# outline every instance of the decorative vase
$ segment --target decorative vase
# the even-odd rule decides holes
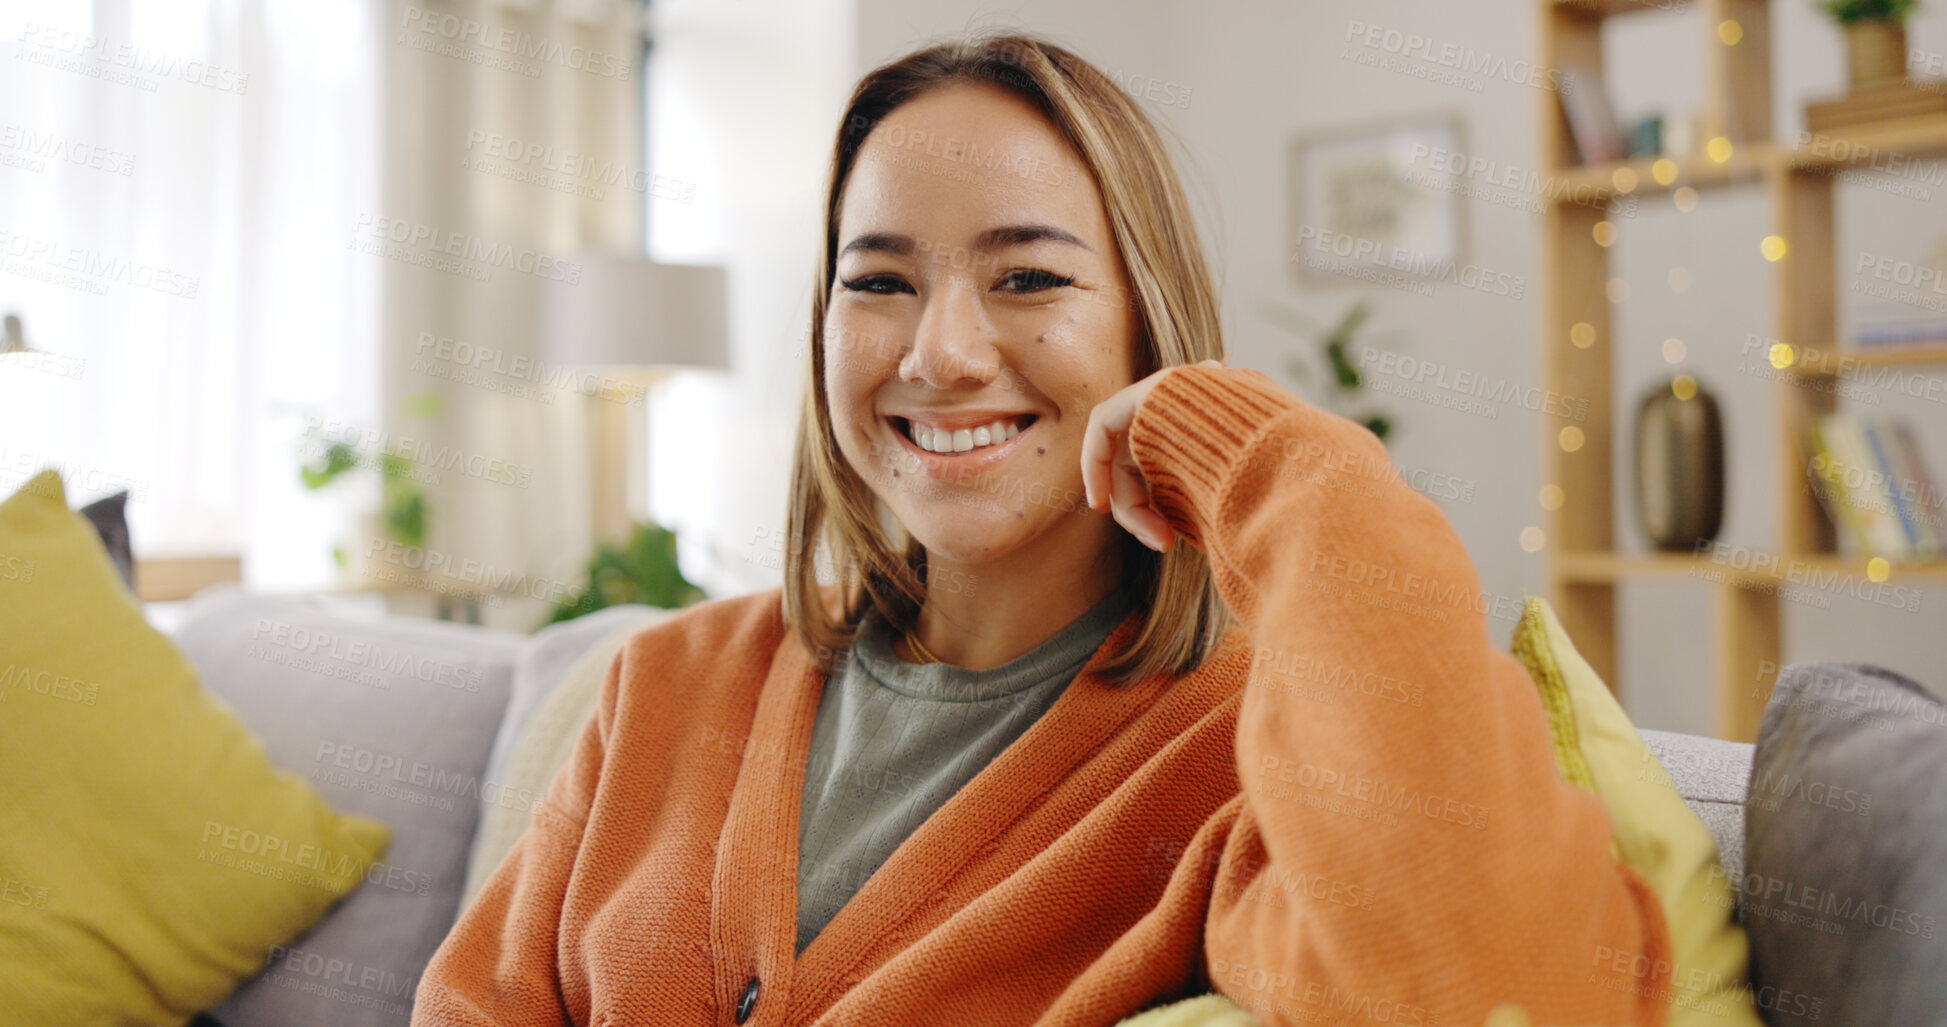
[[[1653,545],[1660,550],[1691,551],[1715,539],[1722,526],[1725,490],[1724,446],[1721,413],[1715,397],[1701,385],[1683,379],[1690,388],[1680,391],[1674,378],[1643,397],[1638,406],[1634,427],[1636,512],[1640,526]]]
[[[1904,22],[1895,19],[1875,17],[1845,23],[1850,84],[1857,86],[1906,77],[1907,40]]]

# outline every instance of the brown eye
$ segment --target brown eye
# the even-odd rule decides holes
[[[840,279],[840,285],[850,291],[865,292],[888,295],[903,291],[912,292],[912,288],[897,276],[888,274],[874,274],[852,279]]]
[[[1071,285],[1076,280],[1070,276],[1063,276],[1039,269],[1022,269],[1011,272],[1002,279],[1003,291],[1022,293],[1031,293]]]

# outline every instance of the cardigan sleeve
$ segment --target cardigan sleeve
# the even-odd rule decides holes
[[[543,801],[537,803],[529,826],[459,918],[434,955],[419,983],[411,1023],[414,1027],[565,1027],[574,1022],[560,984],[558,954],[559,930],[569,878],[579,854],[584,829],[607,750],[625,649],[610,663],[596,710],[586,723],[569,760],[555,776]]]
[[[1596,798],[1565,783],[1555,768],[1540,701],[1522,667],[1488,640],[1478,576],[1442,511],[1402,480],[1377,438],[1361,426],[1294,398],[1257,370],[1192,366],[1162,377],[1140,405],[1128,436],[1159,513],[1208,559],[1220,594],[1248,632],[1253,653],[1234,746],[1245,806],[1225,846],[1205,927],[1206,966],[1215,987],[1271,1025],[1329,1022],[1478,1026],[1502,1004],[1519,1005],[1537,1024],[1663,1024],[1669,1006],[1670,948],[1659,902],[1642,880],[1612,857],[1607,814]]]

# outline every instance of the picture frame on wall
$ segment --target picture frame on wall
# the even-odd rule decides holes
[[[1467,162],[1461,116],[1448,111],[1297,134],[1287,144],[1287,229],[1288,267],[1297,284],[1308,287],[1448,278],[1464,259],[1464,228],[1461,201]]]

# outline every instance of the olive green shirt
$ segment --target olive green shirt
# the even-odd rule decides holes
[[[890,627],[875,615],[868,613],[847,653],[834,664],[816,713],[801,805],[796,944],[800,953],[901,842],[1045,712],[1128,612],[1129,600],[1114,592],[1033,650],[999,667],[975,671],[943,663],[909,664],[893,653]]]

